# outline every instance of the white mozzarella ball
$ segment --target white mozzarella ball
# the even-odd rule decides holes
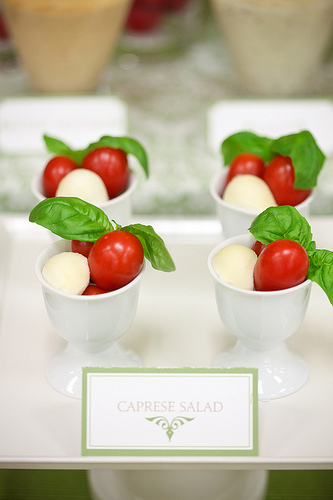
[[[257,176],[245,174],[233,177],[226,187],[223,194],[223,200],[231,204],[247,210],[259,211],[260,212],[271,206],[276,206],[276,202],[271,191],[263,179]]]
[[[257,257],[256,253],[250,248],[244,245],[238,244],[231,244],[221,249],[215,256],[213,260],[213,266],[214,270],[220,279],[233,286],[247,290],[254,290],[254,285],[253,272]]]
[[[97,204],[105,202],[109,200],[108,192],[104,183],[100,176],[94,172],[87,169],[79,168],[70,172],[63,177],[59,184],[56,192],[56,196],[65,196],[67,197],[74,196],[90,203]]]
[[[88,264],[88,259],[84,256],[78,253],[70,252],[62,252],[53,256],[47,261],[42,270],[42,276],[48,284],[58,290],[68,294],[81,295],[88,285],[90,281],[90,272]]]

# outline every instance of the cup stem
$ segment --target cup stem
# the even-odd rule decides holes
[[[78,399],[82,398],[82,367],[103,367],[107,368],[114,367],[138,367],[142,365],[141,361],[134,351],[121,345],[117,342],[113,342],[112,345],[105,349],[97,352],[90,352],[77,349],[73,344],[69,343],[64,350],[50,359],[46,367],[46,377],[50,385],[59,392],[67,396]]]
[[[285,342],[271,349],[262,349],[260,350],[250,347],[240,340],[238,340],[234,347],[229,350],[219,354],[214,362],[214,366],[228,368],[236,367],[258,368],[258,394],[259,400],[264,401],[283,397],[295,392],[303,386],[308,378],[309,374],[308,366],[306,362],[300,355],[289,348]]]

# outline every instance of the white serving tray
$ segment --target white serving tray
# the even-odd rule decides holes
[[[259,403],[259,457],[81,457],[81,402],[62,395],[51,388],[45,380],[44,371],[47,360],[63,346],[63,342],[50,326],[44,306],[40,286],[34,272],[34,263],[38,254],[50,241],[50,236],[45,230],[28,222],[26,215],[2,215],[0,228],[0,291],[1,295],[0,326],[0,467],[15,468],[79,468],[83,469],[104,468],[137,468],[156,469],[185,467],[237,469],[252,468],[283,469],[294,468],[333,468],[333,428],[332,424],[333,402],[333,308],[320,288],[314,284],[305,321],[289,342],[309,363],[310,377],[307,383],[296,393],[281,399]],[[169,274],[153,271],[149,265],[143,279],[137,314],[133,325],[123,338],[123,343],[135,349],[142,359],[145,366],[211,366],[216,355],[223,349],[232,345],[236,341],[226,330],[218,317],[212,280],[207,268],[207,258],[210,251],[222,237],[218,222],[214,219],[140,220],[144,223],[151,223],[163,237],[176,263],[177,272]],[[333,249],[333,217],[309,219],[319,247]]]

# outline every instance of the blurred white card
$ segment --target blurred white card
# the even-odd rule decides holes
[[[311,132],[320,147],[327,156],[333,154],[333,103],[330,99],[319,99],[264,100],[257,99],[249,100],[226,100],[215,103],[207,112],[207,140],[209,149],[215,154],[220,155],[220,148],[224,139],[237,132],[244,131],[250,131],[263,136],[274,138],[307,130]]]
[[[128,113],[127,106],[120,98],[113,96],[95,96],[43,97],[28,97],[6,98],[1,101],[0,106],[0,153],[19,156],[23,154],[39,155],[46,152],[43,136],[45,134],[60,139],[74,149],[83,149],[89,144],[98,140],[101,136],[106,135],[122,136],[127,134],[128,124]]]

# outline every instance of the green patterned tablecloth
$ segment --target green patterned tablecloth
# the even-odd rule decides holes
[[[220,165],[220,159],[208,151],[206,140],[206,111],[212,103],[222,99],[247,97],[238,87],[228,60],[228,55],[213,20],[208,16],[196,38],[185,52],[168,59],[143,60],[132,54],[116,54],[104,75],[97,93],[107,95],[112,94],[123,98],[129,106],[130,134],[142,142],[148,150],[151,167],[151,176],[148,182],[141,185],[134,198],[134,209],[135,213],[170,215],[213,215],[214,208],[208,192],[208,182]],[[0,158],[0,210],[5,211],[29,211],[35,202],[30,192],[30,181],[37,168],[33,159],[26,158],[24,162],[9,158]],[[0,71],[0,92],[1,96],[32,94],[23,71],[13,58],[2,63]],[[333,95],[333,58],[327,61],[325,69],[318,77],[315,95]],[[333,197],[326,193],[314,207],[314,211],[333,214]],[[331,182],[333,190],[333,174],[327,172],[325,182],[326,189]]]

